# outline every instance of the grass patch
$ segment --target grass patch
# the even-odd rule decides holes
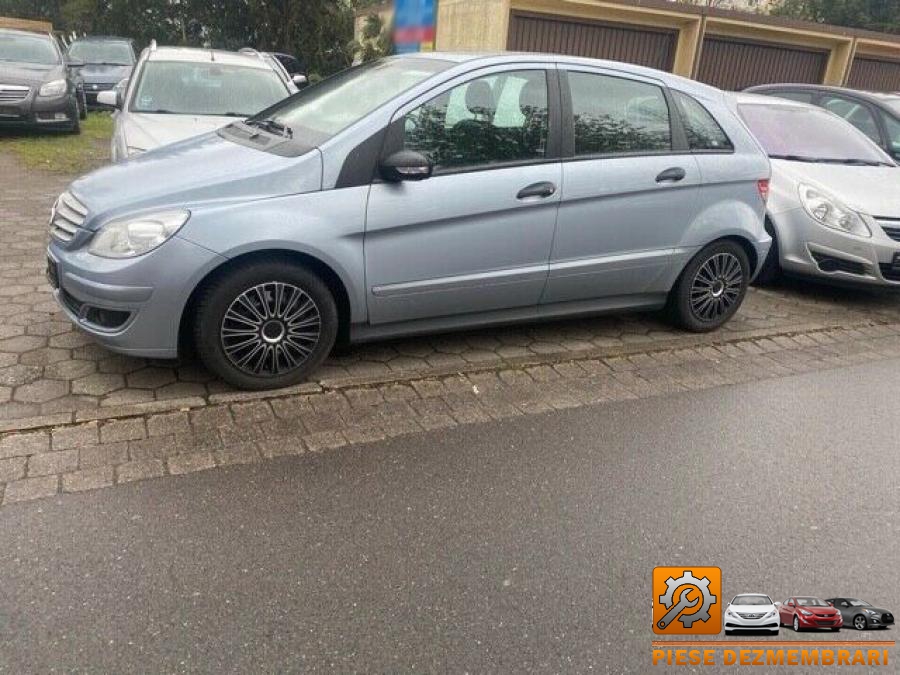
[[[24,132],[18,135],[5,135],[0,138],[0,150],[12,150],[29,169],[38,169],[55,173],[72,174],[81,174],[91,170],[109,161],[109,142],[113,129],[113,122],[110,114],[105,112],[91,112],[86,120],[81,121],[81,133],[77,135],[59,132],[40,132],[34,131]]]

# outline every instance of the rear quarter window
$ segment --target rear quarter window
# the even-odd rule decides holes
[[[672,93],[684,127],[690,149],[694,151],[734,151],[734,146],[730,139],[712,115],[700,102],[688,95],[673,89]]]

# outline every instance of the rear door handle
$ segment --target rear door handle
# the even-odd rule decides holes
[[[517,193],[517,199],[522,200],[532,198],[544,199],[553,195],[556,191],[556,185],[548,181],[535,183],[524,188]]]
[[[656,183],[670,183],[679,182],[686,177],[686,171],[680,167],[674,167],[666,170],[659,174],[656,178]]]

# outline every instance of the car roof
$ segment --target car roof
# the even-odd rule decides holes
[[[0,27],[0,33],[13,34],[23,36],[27,36],[48,39],[53,39],[49,33],[16,29],[6,28]]]
[[[254,54],[250,54],[221,50],[179,47],[159,47],[147,51],[146,60],[151,61],[169,61],[201,63],[205,62],[229,65],[236,65],[264,70],[272,70],[271,66],[265,61]]]
[[[720,98],[723,92],[711,86],[670,73],[643,66],[617,61],[579,57],[553,53],[527,52],[417,52],[386,57],[392,59],[403,59],[410,58],[442,60],[459,64],[488,66],[540,61],[569,65],[580,65],[655,79],[685,92],[712,98]]]
[[[900,101],[900,95],[881,92],[873,92],[843,87],[804,83],[779,83],[775,84],[760,85],[748,88],[746,91],[751,93],[761,91],[786,91],[790,90],[795,91],[807,91],[825,93],[843,94],[875,102],[894,101]]]
[[[80,42],[124,42],[129,43],[134,42],[132,38],[113,36],[107,36],[94,35],[90,36],[86,36],[78,37],[69,44],[74,44]]]
[[[788,99],[784,99],[773,96],[742,92],[725,94],[733,99],[738,104],[753,104],[764,105],[774,107],[799,108],[804,108],[819,111],[823,109],[814,105]]]

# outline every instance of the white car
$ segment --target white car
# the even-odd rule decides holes
[[[737,110],[770,158],[772,166],[766,228],[774,241],[757,279],[762,282],[772,281],[782,273],[814,278],[844,285],[900,287],[900,169],[891,157],[852,124],[824,109],[790,100],[752,94],[737,94],[734,99]]]
[[[100,93],[98,103],[116,106],[114,134],[111,143],[112,161],[120,161],[152,149],[215,130],[261,111],[297,92],[297,87],[283,68],[278,66],[270,56],[248,50],[237,52],[175,47],[158,47],[154,43],[142,53],[130,79],[121,83],[113,90]]]
[[[775,635],[779,634],[780,623],[778,609],[769,596],[764,594],[743,594],[735,596],[725,608],[724,617],[725,632],[727,636],[739,630],[762,631],[768,631]]]

